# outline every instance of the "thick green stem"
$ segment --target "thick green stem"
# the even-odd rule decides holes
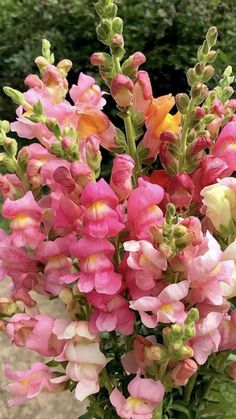
[[[120,62],[120,58],[113,55],[113,61],[116,73],[119,74],[123,73],[122,72]]]
[[[184,393],[184,400],[186,401],[190,401],[191,395],[197,378],[198,374],[199,373],[195,373],[189,380],[189,381],[185,388]]]
[[[181,142],[180,155],[178,173],[185,171],[186,157],[187,139],[189,127],[189,117],[192,110],[194,106],[194,99],[192,98],[189,103],[187,112],[184,118],[182,133],[181,138]]]
[[[129,155],[136,161],[137,155],[136,150],[136,146],[132,122],[130,115],[127,112],[127,116],[125,116],[124,120],[126,133],[128,144]]]

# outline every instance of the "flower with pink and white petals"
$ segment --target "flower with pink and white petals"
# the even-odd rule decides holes
[[[195,337],[190,340],[189,343],[192,348],[194,352],[194,357],[198,364],[203,365],[207,360],[210,354],[218,351],[221,340],[221,336],[219,331],[219,327],[222,320],[222,314],[218,312],[211,312],[204,318],[199,320],[196,325],[196,333]]]
[[[85,208],[83,224],[83,232],[91,236],[103,239],[103,238],[112,237],[119,233],[124,227],[124,226],[120,219],[117,209],[119,202],[117,197],[113,191],[103,178],[98,183],[91,182],[85,187],[81,196],[81,203]]]
[[[130,395],[126,400],[120,391],[116,388],[113,390],[110,396],[110,400],[112,404],[116,409],[117,413],[121,418],[128,419],[151,419],[154,411],[156,407],[160,404],[163,399],[165,391],[163,384],[159,381],[155,381],[151,379],[142,378],[137,376],[128,384],[128,390]]]
[[[99,339],[98,335],[94,334],[89,331],[89,325],[87,321],[75,321],[64,327],[64,330],[60,330],[61,326],[58,322],[58,339],[68,340],[61,355],[56,358],[60,361],[69,361],[66,368],[66,373],[67,377],[78,383],[75,390],[75,396],[77,400],[82,401],[90,395],[99,392],[99,374],[106,365],[106,359],[104,355],[100,350],[99,345]]]
[[[152,244],[145,240],[136,241],[132,240],[124,243],[124,248],[129,254],[127,261],[128,266],[135,271],[135,279],[137,286],[141,289],[145,290],[152,289],[155,285],[155,280],[159,278],[161,274],[162,270],[166,270],[167,266],[167,260],[162,256],[158,250],[154,248]]]
[[[77,278],[79,279],[78,284],[79,291],[88,293],[94,289],[99,293],[113,295],[121,288],[121,275],[115,272],[112,260],[115,250],[113,245],[107,239],[98,239],[91,237],[84,237],[71,248],[71,253],[74,257],[79,258],[78,266],[79,266],[81,272],[78,273]]]
[[[20,313],[14,315],[8,323],[6,329],[7,333],[11,340],[16,346],[23,347],[34,350],[40,355],[50,357],[59,355],[62,351],[66,341],[59,340],[53,331],[55,320],[51,316],[43,315],[39,315],[31,316],[25,313]]]
[[[192,303],[207,301],[213,304],[220,305],[223,303],[223,292],[221,287],[221,283],[232,284],[234,269],[234,261],[232,260],[222,261],[222,252],[219,244],[208,231],[205,238],[200,246],[199,245],[198,254],[195,258],[193,258],[189,267],[188,278],[190,281],[190,289],[189,298]]]
[[[156,327],[159,321],[163,323],[176,323],[174,322],[182,323],[185,319],[187,315],[185,311],[185,307],[181,300],[187,296],[189,287],[189,281],[183,281],[177,284],[172,284],[165,287],[161,292],[158,297],[142,297],[137,300],[130,303],[130,307],[135,310],[139,311],[140,316],[142,321],[144,325],[150,328]],[[152,312],[152,314],[147,314],[147,312]]]
[[[94,333],[99,333],[99,332],[116,330],[116,331],[125,335],[129,335],[133,332],[135,317],[133,312],[129,308],[129,304],[127,300],[119,294],[114,296],[110,295],[99,294],[93,291],[87,295],[88,300],[93,307],[92,313],[90,317],[89,324],[90,331]]]
[[[49,367],[41,362],[37,362],[32,364],[30,369],[26,371],[14,371],[9,363],[5,365],[4,372],[7,378],[13,381],[12,383],[8,384],[7,389],[14,397],[14,398],[8,401],[8,406],[12,406],[17,405],[24,403],[33,398],[37,396],[44,391],[48,392],[52,392],[60,390],[60,386],[55,385],[51,383],[52,373]]]
[[[72,260],[69,256],[69,248],[76,240],[75,236],[73,234],[60,238],[58,238],[54,241],[46,241],[40,244],[37,249],[36,253],[37,257],[41,262],[45,264],[44,274],[45,276],[45,290],[53,295],[59,295],[60,291],[64,288],[64,282],[63,277],[67,276],[66,277],[66,282],[73,282],[74,280],[75,273],[77,273]]]
[[[100,88],[95,82],[94,78],[85,74],[81,72],[78,79],[77,85],[73,84],[70,90],[70,96],[73,101],[76,105],[85,105],[85,104],[93,106],[100,110],[103,108],[107,101],[102,97],[103,93]]]
[[[127,227],[129,231],[132,239],[133,238],[146,240],[150,239],[150,234],[149,230],[152,225],[162,225],[164,219],[163,214],[161,210],[158,205],[162,200],[164,196],[164,191],[162,187],[146,182],[143,178],[139,178],[138,183],[138,187],[132,191],[128,200],[127,207]]]
[[[121,202],[128,198],[133,188],[132,185],[132,173],[134,168],[135,162],[130,156],[125,154],[126,155],[120,155],[116,156],[113,162],[110,184],[111,187],[118,197]]]
[[[213,155],[218,157],[225,161],[229,168],[229,169],[228,175],[231,175],[236,169],[236,147],[235,149],[236,143],[236,122],[228,122],[224,127],[222,130],[213,147],[212,152]]]
[[[33,192],[27,192],[24,197],[17,200],[13,201],[7,198],[3,205],[2,210],[2,216],[10,220],[11,235],[12,242],[18,247],[27,247],[36,248],[43,240],[45,236],[40,230],[40,226],[42,215],[42,211],[36,202],[32,193]]]
[[[175,386],[182,386],[187,384],[189,380],[195,373],[198,369],[198,366],[194,360],[190,358],[191,359],[186,359],[182,361],[177,363],[171,372],[171,377],[174,382]]]

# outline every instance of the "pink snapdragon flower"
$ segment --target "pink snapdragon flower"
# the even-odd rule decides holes
[[[82,227],[83,211],[82,207],[74,202],[64,194],[59,191],[57,192],[50,193],[49,211],[51,211],[53,216],[53,228],[60,236],[64,236],[73,232],[81,232]]]
[[[31,316],[25,313],[20,313],[14,315],[8,323],[6,329],[7,333],[11,339],[11,340],[16,346],[23,347],[34,350],[39,354],[43,356],[50,357],[59,355],[62,351],[66,341],[58,340],[53,330],[55,321],[51,316],[43,315],[39,315]]]
[[[42,392],[51,392],[60,391],[61,387],[60,385],[56,385],[51,382],[52,377],[52,373],[49,367],[41,362],[37,362],[32,364],[30,369],[26,371],[14,371],[9,363],[5,365],[4,372],[7,378],[14,381],[13,383],[8,384],[7,389],[15,397],[7,402],[9,406],[13,406],[21,404],[26,402],[37,396]]]
[[[134,167],[135,163],[133,159],[128,155],[124,154],[124,155],[117,155],[113,161],[112,173],[111,174],[110,185],[112,189],[118,197],[121,202],[128,198],[132,190],[132,174]]]
[[[87,321],[75,321],[64,327],[64,323],[62,324],[58,321],[57,326],[58,334],[58,338],[64,340],[68,340],[61,355],[56,359],[59,361],[69,361],[66,368],[66,376],[76,382],[78,382],[75,391],[75,397],[80,401],[86,399],[89,395],[97,393],[99,390],[99,374],[106,365],[106,358],[100,350],[99,347],[98,335],[92,334],[89,330],[89,325]]]
[[[112,237],[118,234],[124,227],[123,223],[121,221],[118,211],[118,206],[119,202],[117,197],[105,180],[101,179],[98,183],[91,182],[85,187],[81,196],[81,203],[85,208],[83,223],[83,233],[91,236],[103,239],[103,238]]]
[[[201,302],[206,301],[216,305],[221,305],[223,302],[223,293],[221,287],[221,282],[228,284],[231,284],[234,270],[234,261],[232,260],[222,261],[222,252],[219,244],[208,231],[205,238],[200,246],[199,245],[198,253],[195,258],[193,258],[189,267],[188,276],[190,283],[190,291],[189,296],[191,303]]]
[[[78,79],[77,85],[73,84],[70,90],[70,96],[73,101],[75,105],[79,106],[87,104],[95,107],[100,110],[106,104],[106,100],[102,97],[103,93],[100,88],[95,82],[94,78],[85,74],[81,72]]]
[[[193,359],[186,359],[182,361],[177,363],[171,372],[171,377],[174,382],[175,386],[179,387],[187,384],[189,380],[195,373],[198,369],[198,365],[196,363]]]
[[[219,330],[219,326],[222,320],[222,314],[218,312],[210,312],[207,316],[199,320],[196,325],[196,335],[189,342],[194,352],[194,357],[198,364],[203,365],[207,360],[210,354],[218,351],[221,340],[221,336]]]
[[[130,335],[133,331],[134,324],[135,318],[134,314],[129,308],[129,303],[123,296],[119,295],[109,295],[99,294],[93,291],[87,295],[88,300],[93,307],[92,313],[89,320],[89,328],[92,333],[97,333],[105,331],[111,332],[109,331],[115,330],[120,333],[124,335]]]
[[[145,240],[150,240],[150,234],[149,230],[152,225],[162,225],[164,219],[163,214],[161,210],[158,205],[162,200],[164,196],[164,191],[162,187],[150,183],[139,177],[138,182],[138,187],[132,191],[128,200],[127,209],[127,227],[130,233],[131,238]]]
[[[121,418],[128,419],[151,419],[153,412],[163,399],[165,391],[163,384],[159,381],[155,381],[151,379],[142,378],[137,376],[128,384],[128,389],[130,396],[126,399],[119,390],[115,388],[112,392],[110,396],[110,400],[112,404],[116,409],[117,413]]]
[[[27,246],[27,247],[36,248],[40,242],[44,239],[44,235],[40,229],[40,225],[42,213],[41,209],[36,202],[32,193],[33,192],[27,192],[24,197],[17,200],[13,201],[7,198],[3,205],[2,210],[2,216],[10,220],[11,220],[10,225],[12,234],[11,235],[12,242],[18,247],[22,247]]]
[[[94,289],[99,293],[113,295],[121,288],[121,275],[115,272],[112,260],[115,250],[113,245],[107,239],[98,239],[91,237],[85,237],[80,239],[78,243],[72,246],[71,252],[72,256],[79,258],[78,264],[80,271],[77,276],[78,280],[78,287],[80,291],[88,293]]]
[[[137,285],[140,289],[147,290],[152,289],[155,285],[155,281],[161,276],[162,270],[166,270],[167,266],[167,262],[165,258],[161,255],[159,251],[153,247],[153,246],[150,242],[143,240],[138,241],[132,240],[124,243],[124,248],[129,254],[127,261],[128,266],[135,271],[135,281]]]
[[[133,102],[136,112],[143,114],[143,119],[145,119],[147,112],[152,101],[152,88],[149,76],[147,72],[145,71],[138,71],[136,77],[134,81],[134,85]]]
[[[63,277],[66,276],[66,281],[73,282],[74,280],[74,274],[77,272],[73,264],[72,260],[69,256],[69,248],[76,240],[75,236],[72,234],[62,238],[58,238],[54,241],[47,241],[42,243],[38,246],[36,254],[38,259],[45,264],[44,274],[45,276],[45,290],[53,295],[59,295],[60,291],[64,288],[64,284]]]
[[[134,89],[134,85],[132,81],[129,77],[122,74],[118,74],[112,79],[110,87],[111,94],[114,99],[119,107],[124,108],[125,108],[129,107],[132,103],[133,93]]]
[[[233,310],[231,314],[232,315],[224,316],[224,317],[220,325],[219,330],[221,336],[220,347],[221,350],[230,350],[228,349],[235,350],[236,348],[236,310]]]
[[[186,316],[185,308],[184,304],[180,301],[187,296],[189,287],[189,281],[182,281],[177,284],[172,284],[165,287],[161,292],[158,297],[142,297],[137,300],[130,303],[130,307],[135,310],[138,310],[142,321],[145,326],[151,328],[156,327],[158,322],[167,323],[173,323],[177,322],[181,323],[185,320]],[[147,314],[147,312],[152,312],[152,314]]]
[[[236,122],[228,122],[224,127],[222,130],[213,147],[212,152],[213,155],[218,157],[225,161],[229,168],[228,176],[229,175],[233,174],[231,173],[236,170]]]
[[[15,199],[20,196],[22,196],[25,192],[24,187],[22,183],[18,177],[14,174],[0,174],[0,193],[3,197],[4,199],[6,198]]]

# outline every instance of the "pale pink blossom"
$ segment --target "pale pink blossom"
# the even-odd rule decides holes
[[[9,363],[5,364],[4,371],[7,378],[13,381],[12,383],[8,384],[7,389],[8,393],[9,391],[15,397],[7,402],[9,407],[21,404],[26,402],[38,396],[42,392],[54,392],[61,391],[64,386],[60,384],[53,384],[52,373],[48,366],[41,362],[37,362],[32,364],[30,369],[25,371],[14,371]]]
[[[165,390],[163,384],[159,381],[155,381],[151,379],[142,378],[137,376],[128,384],[128,390],[130,395],[126,400],[120,391],[116,388],[113,390],[110,396],[110,400],[112,404],[116,409],[117,413],[121,418],[128,419],[151,419],[154,409],[159,405],[162,400],[164,396]]]
[[[153,247],[153,245],[149,242],[144,240],[138,241],[133,240],[124,243],[124,248],[129,254],[127,261],[128,266],[135,271],[135,281],[137,285],[140,289],[146,290],[151,289],[155,286],[155,281],[161,276],[162,270],[166,270],[167,266],[167,262],[165,258],[161,255],[159,251]]]
[[[177,322],[182,323],[185,319],[187,315],[185,311],[185,307],[181,300],[187,296],[189,287],[189,281],[182,281],[177,284],[172,284],[165,287],[161,292],[158,297],[142,297],[137,300],[130,303],[130,307],[135,310],[138,310],[142,321],[144,325],[150,328],[156,327],[158,322],[167,323],[173,323]],[[147,314],[147,312],[151,312],[153,314]]]

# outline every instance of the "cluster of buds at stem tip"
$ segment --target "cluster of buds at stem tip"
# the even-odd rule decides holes
[[[185,321],[183,325],[175,323],[170,326],[163,328],[163,337],[164,345],[167,349],[169,354],[169,358],[175,360],[182,360],[193,357],[193,349],[187,344],[188,340],[194,337],[196,332],[195,329],[195,324],[199,318],[199,314],[197,309],[192,308],[189,312]]]
[[[104,44],[110,47],[111,52],[114,57],[122,58],[125,52],[124,48],[123,31],[123,22],[121,18],[117,17],[117,7],[113,0],[99,0],[95,5],[96,11],[100,17],[101,20],[96,30],[97,32],[98,40]]]

